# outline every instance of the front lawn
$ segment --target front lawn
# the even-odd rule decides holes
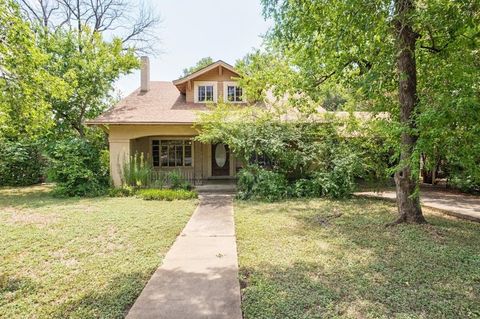
[[[47,186],[23,188],[0,189],[0,318],[121,318],[135,300],[179,233],[187,222],[195,207],[196,200],[166,202],[141,200],[136,198],[100,198],[82,199],[78,198],[62,199],[50,197]]]
[[[480,224],[458,220],[426,211],[426,216],[431,224],[426,226],[405,225],[387,228],[383,225],[395,219],[396,207],[392,204],[376,200],[360,199],[336,201],[319,200],[291,201],[272,204],[236,201],[235,213],[242,293],[242,307],[245,319],[304,318],[480,318]]]

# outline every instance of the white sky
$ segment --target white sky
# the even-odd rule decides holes
[[[151,80],[161,80],[170,81],[179,77],[184,68],[192,66],[201,58],[210,56],[215,60],[221,59],[228,63],[233,64],[254,48],[259,48],[262,42],[261,36],[266,32],[270,24],[263,19],[260,0],[157,0],[152,2],[160,14],[163,20],[158,31],[158,35],[161,40],[159,47],[163,53],[156,57],[150,56],[151,74]],[[140,82],[139,70],[121,78],[115,85],[116,89],[124,96],[130,93],[138,87]]]

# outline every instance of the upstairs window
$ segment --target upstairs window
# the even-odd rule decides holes
[[[210,86],[199,86],[198,89],[198,101],[201,102],[213,101],[214,100],[213,95],[213,86],[212,86],[208,85]]]
[[[242,95],[242,88],[237,86],[227,86],[227,93],[228,101],[233,102],[242,102],[243,100]]]
[[[215,82],[201,81],[196,81],[194,84],[194,102],[197,103],[217,102],[217,96],[216,98],[217,90],[217,83]]]
[[[238,86],[236,82],[225,82],[224,85],[225,91],[224,89],[225,102],[229,102],[233,103],[237,102],[243,102],[244,100],[242,87]]]

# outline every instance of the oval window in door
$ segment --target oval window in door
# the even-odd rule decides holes
[[[227,158],[227,152],[224,144],[217,144],[215,148],[215,160],[218,167],[221,168],[225,165]]]

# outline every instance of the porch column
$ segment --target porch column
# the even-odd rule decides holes
[[[115,187],[120,187],[122,184],[122,176],[124,163],[129,160],[130,156],[130,139],[125,139],[123,140],[109,140],[110,162],[110,175],[112,180]]]

